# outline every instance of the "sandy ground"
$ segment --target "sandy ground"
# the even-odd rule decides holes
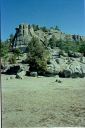
[[[85,126],[85,78],[71,79],[61,79],[63,83],[59,83],[55,82],[56,78],[57,77],[38,77],[40,78],[32,77],[23,77],[25,78],[21,80],[19,79],[7,79],[9,76],[2,75],[2,110],[2,120],[3,128],[12,128],[17,127],[15,128],[35,127],[56,127],[77,126],[75,127],[81,126]]]

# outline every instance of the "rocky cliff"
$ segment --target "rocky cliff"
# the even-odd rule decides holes
[[[39,27],[36,27],[36,25],[35,25],[36,29],[34,29],[33,25],[21,24],[16,28],[16,34],[15,32],[13,43],[13,47],[26,47],[29,42],[32,38],[33,37],[37,37],[40,41],[44,43],[46,39],[48,42],[53,35],[56,39],[56,40],[60,40],[67,41],[65,40],[72,41],[85,41],[85,37],[84,36],[76,35],[66,34],[62,32],[59,30],[58,30],[51,28],[46,31],[45,31]]]

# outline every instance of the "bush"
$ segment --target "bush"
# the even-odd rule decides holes
[[[9,63],[11,64],[15,64],[16,62],[16,56],[14,55],[10,58],[9,59]]]
[[[59,30],[61,29],[57,26],[55,26],[55,30],[61,31]]]
[[[62,51],[63,50],[68,53],[69,51],[78,52],[79,48],[79,44],[75,43],[77,42],[68,41],[64,41],[63,43],[62,41],[59,47]]]
[[[36,31],[40,29],[38,25],[32,24],[32,26],[35,32]]]
[[[85,57],[85,42],[81,44],[79,50],[79,52],[84,54]]]
[[[3,60],[4,62],[4,67],[6,63],[8,58],[8,54],[9,48],[7,43],[1,42],[0,45],[1,51],[0,52],[0,56]]]
[[[36,38],[34,36],[28,45],[28,52],[27,56],[28,62],[30,66],[30,71],[34,71],[41,72],[45,71],[47,67],[47,63],[48,53],[45,49],[42,43],[41,45],[41,41],[40,43],[39,40]]]
[[[16,48],[13,52],[16,57],[18,57],[18,60],[20,55],[21,57],[21,50],[18,48]]]
[[[49,44],[48,44],[52,49],[56,47],[56,39],[54,35],[53,34],[49,41]]]
[[[9,48],[8,50],[8,45],[6,43],[2,42],[1,44],[0,42],[1,53],[0,51],[0,56],[3,57],[7,56],[8,54]]]
[[[41,30],[44,32],[48,32],[49,30],[44,26],[45,27],[41,27]]]

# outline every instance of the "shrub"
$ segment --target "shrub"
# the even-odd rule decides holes
[[[1,56],[4,62],[4,67],[8,58],[8,50],[9,52],[8,44],[3,42],[1,42],[0,45],[1,50],[0,53],[0,58]]]
[[[36,31],[40,29],[38,25],[32,24],[32,26],[35,32]]]
[[[16,48],[13,52],[16,57],[18,57],[19,60],[19,56],[21,55],[21,50],[18,48]]]
[[[85,57],[85,42],[84,42],[80,45],[79,52],[84,54]]]
[[[48,32],[48,29],[44,26],[45,27],[41,27],[41,30],[44,32]]]
[[[56,30],[60,31],[60,29],[56,24],[55,29]]]
[[[61,45],[59,46],[61,50],[63,50],[68,53],[69,51],[78,52],[79,48],[79,46],[76,42],[66,41],[65,42],[61,42]]]
[[[54,35],[53,34],[49,41],[49,44],[48,44],[52,49],[56,47],[56,39]]]
[[[41,45],[41,41],[40,43],[39,40],[36,38],[34,36],[28,45],[28,51],[27,58],[30,66],[30,70],[32,71],[36,71],[41,72],[45,71],[47,67],[47,62],[48,54],[47,49],[46,51],[42,43]]]
[[[15,64],[16,62],[16,56],[14,54],[13,56],[9,58],[9,63],[11,64]]]

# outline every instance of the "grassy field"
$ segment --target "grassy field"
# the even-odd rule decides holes
[[[3,128],[12,128],[17,127],[15,128],[35,127],[57,127],[62,126],[60,127],[73,126],[77,126],[75,127],[81,126],[85,126],[85,78],[71,79],[61,79],[62,83],[58,83],[54,81],[56,81],[56,77],[38,77],[40,78],[32,77],[23,77],[25,78],[21,80],[19,79],[6,79],[10,76],[2,75],[2,107],[3,105],[2,114],[3,114],[2,118]]]

